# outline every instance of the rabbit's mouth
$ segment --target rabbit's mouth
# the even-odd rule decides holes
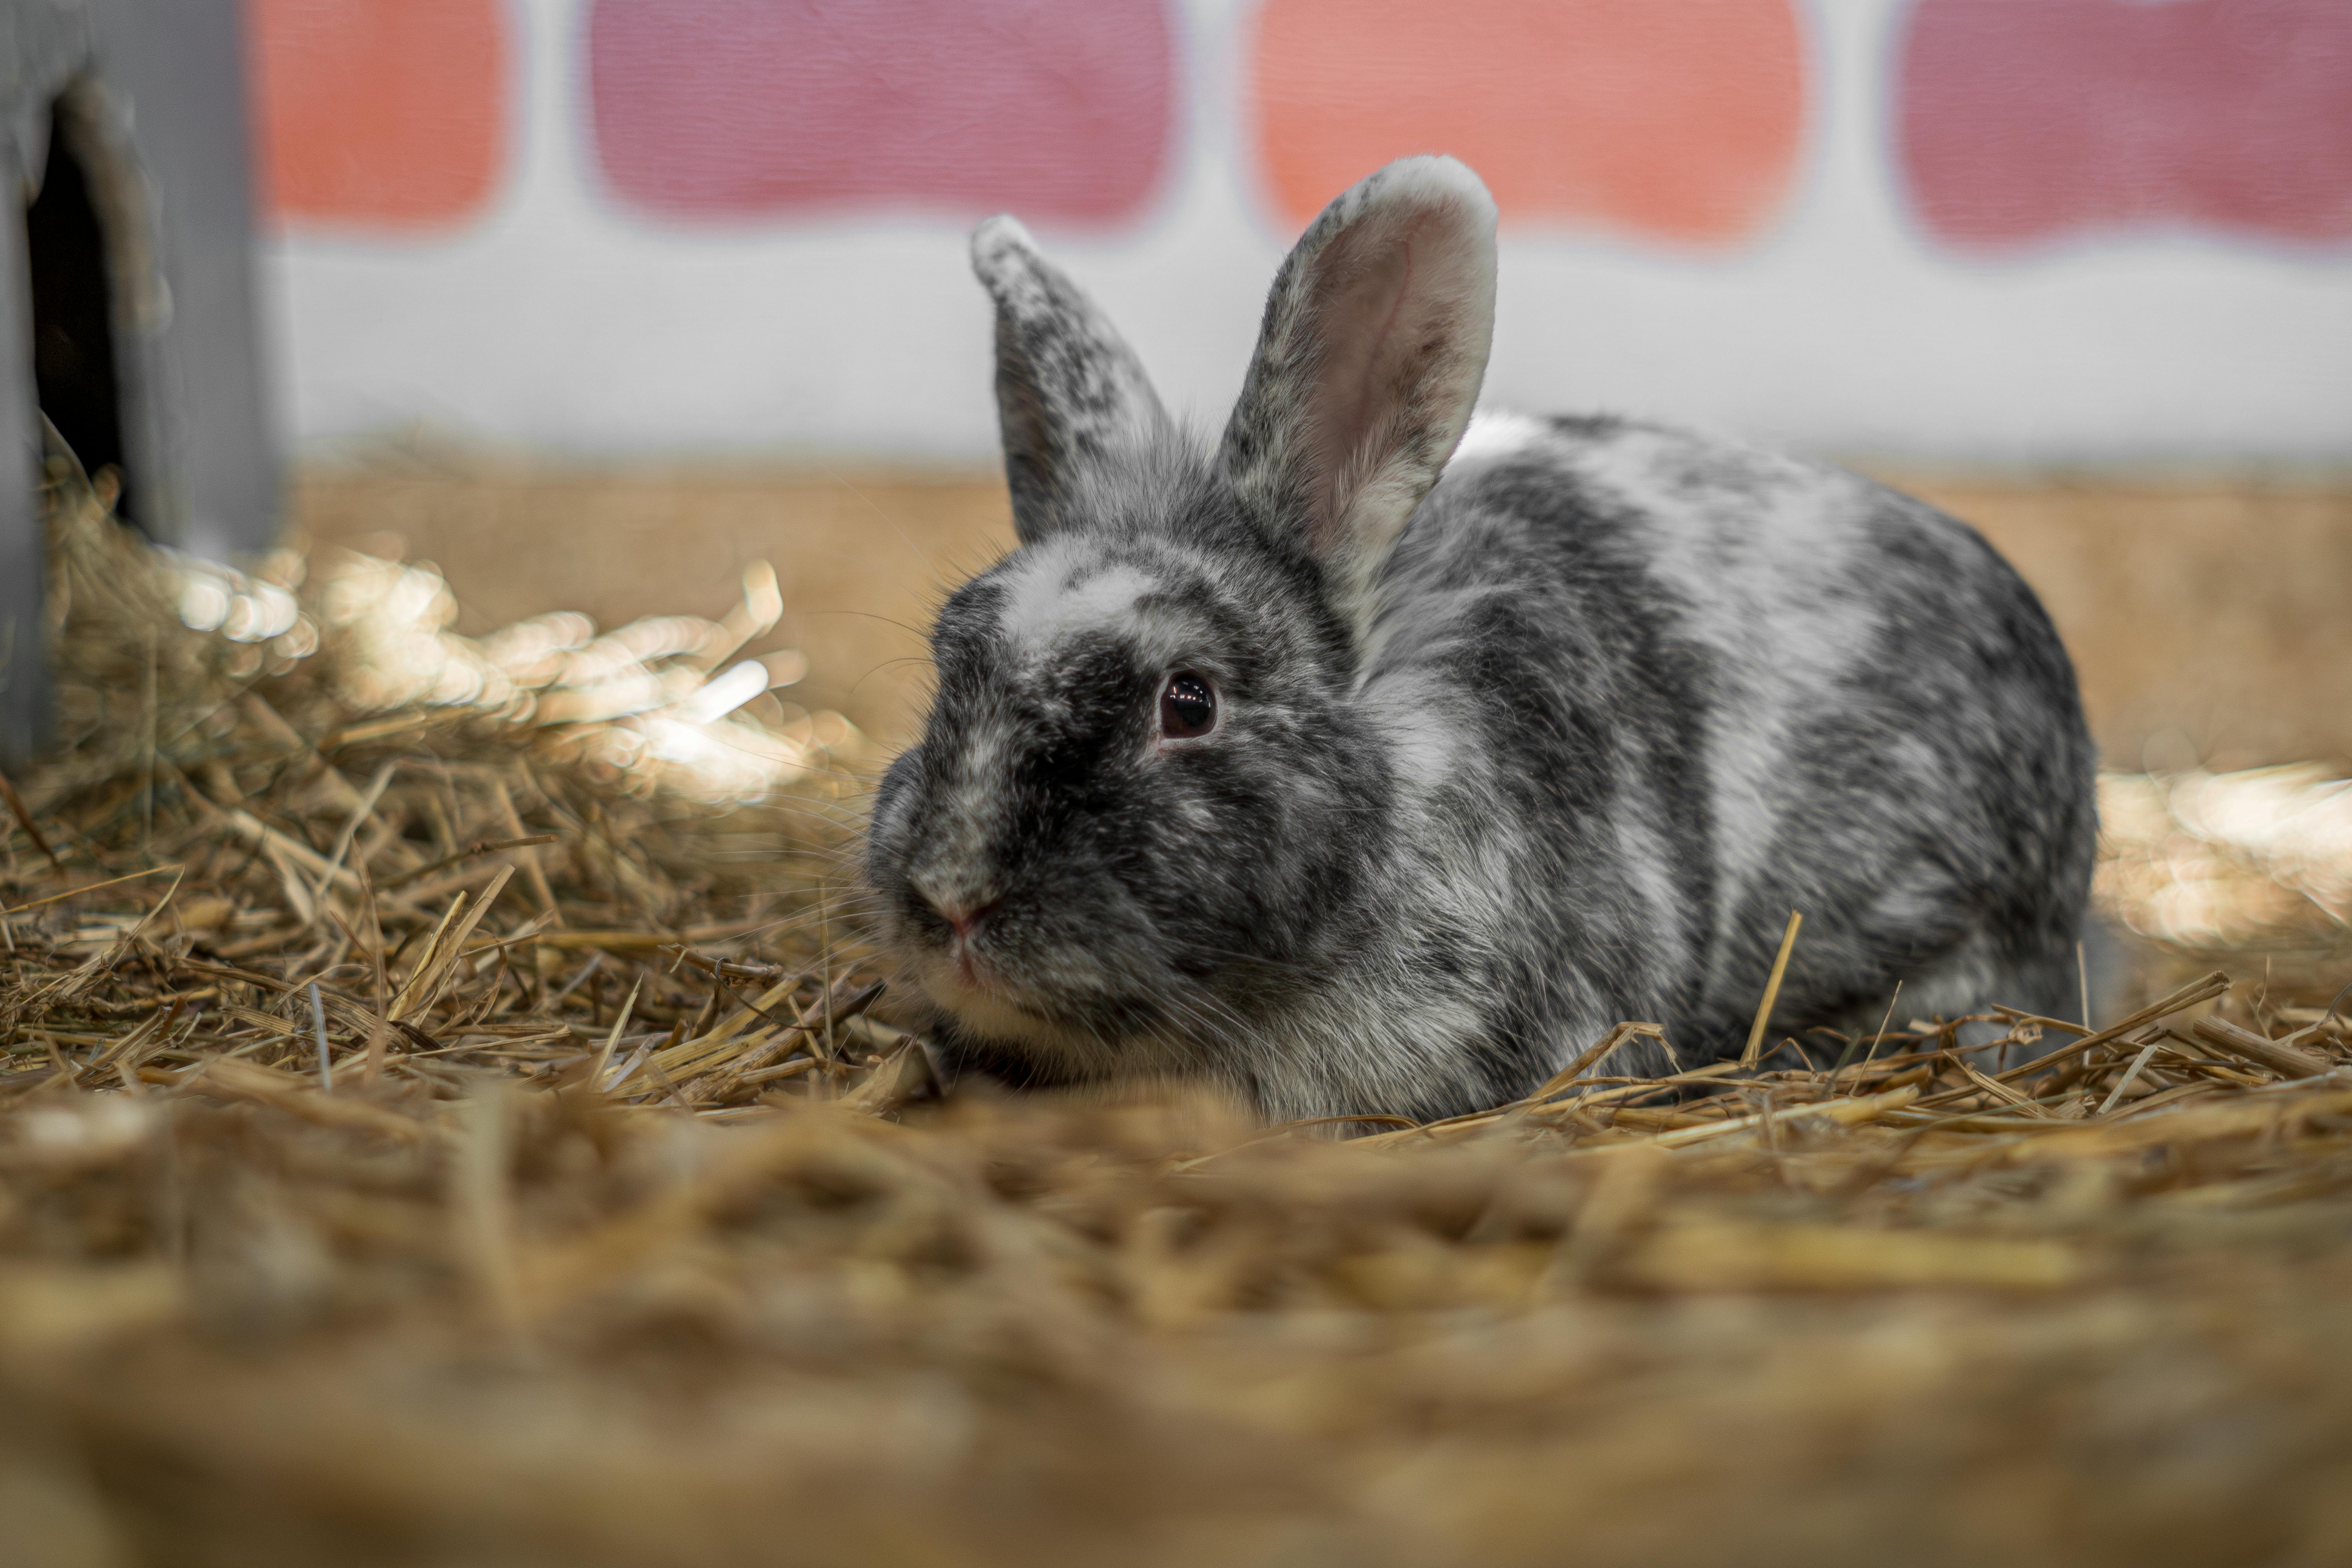
[[[1007,975],[985,952],[967,954],[942,948],[923,953],[915,961],[915,978],[923,994],[962,1032],[1059,1070],[1089,1079],[1123,1072],[1123,1054],[1117,1048],[1130,1032],[1109,1017],[1091,1018],[1068,1007],[1057,993],[1039,993]]]
[[[989,1001],[1019,1007],[1012,994],[1013,988],[1001,977],[989,969],[963,945],[959,943],[951,957],[938,967],[940,984],[925,986],[941,1005],[961,1008],[978,1001]]]
[[[1022,991],[967,940],[953,940],[946,949],[925,953],[919,962],[918,980],[922,989],[937,1005],[978,1026],[981,1016],[1007,1015],[1024,1019],[1030,1030],[1046,1023],[1041,1013],[1023,1004]]]
[[[927,964],[919,979],[925,994],[962,1029],[976,1037],[1021,1048],[1026,1054],[1075,1066],[1087,1038],[1066,1026],[1001,977],[981,969],[968,978],[961,965],[952,960]],[[1085,1065],[1098,1071],[1098,1065],[1090,1060]]]

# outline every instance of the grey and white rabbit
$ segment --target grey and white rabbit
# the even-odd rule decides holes
[[[1974,531],[1921,503],[1844,471],[1630,419],[1473,416],[1493,332],[1496,207],[1478,178],[1451,158],[1392,163],[1331,203],[1279,268],[1241,399],[1213,452],[1170,421],[1129,347],[1009,217],[977,230],[972,259],[997,308],[997,390],[1019,548],[952,593],[933,632],[938,690],[922,739],[890,767],[874,804],[866,865],[885,938],[935,1009],[934,1039],[952,1068],[1030,1086],[1194,1077],[1239,1089],[1267,1117],[1458,1113],[1522,1095],[1620,1020],[1657,1020],[1687,1059],[1740,1046],[1790,910],[1808,916],[1772,1020],[1775,1030],[1874,1027],[1899,981],[1906,1016],[1957,1014],[1993,1002],[2067,1014],[2095,847],[2094,759],[2069,659],[2035,595]],[[1611,1070],[1664,1072],[1669,1058],[1646,1042]]]

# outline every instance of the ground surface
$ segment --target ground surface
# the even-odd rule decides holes
[[[698,721],[696,694],[753,626],[729,560],[689,603],[656,599],[667,517],[710,517],[706,491],[508,495],[570,578],[458,567],[498,488],[411,479],[344,493],[438,531],[484,621],[568,604],[717,616],[563,652],[440,637],[415,579],[313,562],[299,614],[245,584],[219,634],[190,630],[187,587],[87,504],[60,530],[69,752],[26,777],[0,827],[0,1557],[65,1568],[718,1564],[1339,1565],[2336,1564],[2352,1559],[2352,1035],[2332,1008],[2352,887],[2337,791],[2301,776],[2136,778],[2114,795],[2125,903],[2244,916],[2162,952],[2163,1002],[2083,1024],[2017,1017],[1992,1058],[1956,1057],[1936,1024],[1697,1069],[1672,1087],[1612,1078],[1607,1038],[1540,1095],[1493,1115],[1336,1141],[1326,1129],[1252,1127],[1216,1104],[937,1099],[919,1048],[875,1016],[884,971],[832,914],[857,737],[777,709]],[[856,522],[804,564],[778,543],[772,486],[730,503],[789,581],[856,594]],[[981,488],[937,493],[933,551],[963,550],[993,504]],[[633,601],[576,544],[637,519]],[[760,809],[725,807],[751,757],[773,791]]]

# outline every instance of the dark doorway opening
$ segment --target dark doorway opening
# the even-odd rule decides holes
[[[122,478],[118,514],[134,521],[138,515],[135,485],[124,459],[124,426],[114,332],[115,316],[110,260],[89,170],[74,146],[76,125],[61,102],[51,110],[47,153],[39,195],[25,212],[33,310],[35,371],[39,408],[91,475],[110,465]]]

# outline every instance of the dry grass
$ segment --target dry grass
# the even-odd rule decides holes
[[[2106,1028],[2007,1015],[2008,1043],[1964,1059],[1939,1019],[1643,1083],[1612,1077],[1604,1042],[1529,1101],[1433,1127],[1256,1129],[1203,1100],[1119,1105],[934,1097],[920,1049],[873,1015],[878,975],[832,919],[825,881],[858,753],[853,731],[709,713],[726,637],[678,627],[635,667],[510,658],[383,609],[336,616],[332,571],[282,605],[251,582],[220,633],[184,628],[188,587],[70,493],[58,532],[76,748],[21,784],[0,942],[0,1519],[23,1560],[56,1563],[2341,1563],[2352,1543],[2352,1353],[2341,1333],[2352,1211],[2352,1038],[2308,978],[2199,978]],[[2186,795],[2128,843],[2227,842]],[[664,722],[763,760],[761,805],[727,804],[743,782]],[[605,715],[581,695],[643,674],[665,705]]]

